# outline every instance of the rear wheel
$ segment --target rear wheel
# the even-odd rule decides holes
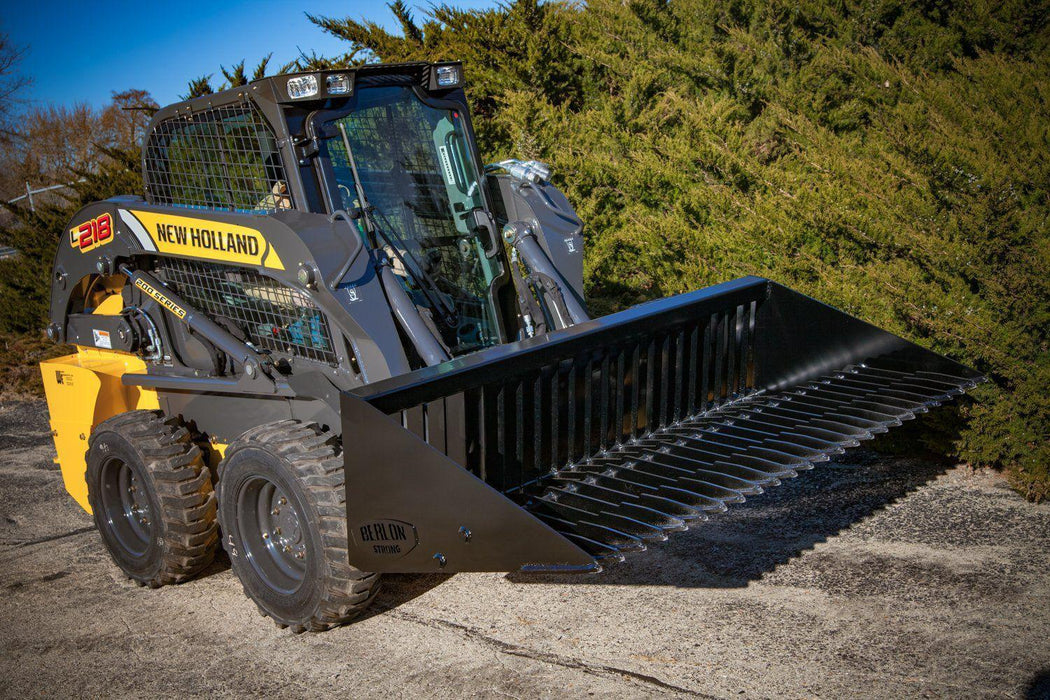
[[[199,448],[191,442],[189,432],[174,419],[166,419],[159,411],[132,411],[110,418],[95,429],[89,442],[86,475],[89,501],[96,525],[113,560],[131,579],[151,587],[186,581],[212,562],[217,547],[216,502],[209,470],[204,465]]]
[[[287,420],[251,429],[229,446],[219,469],[219,515],[223,532],[223,544],[248,597],[256,603],[262,613],[297,632],[325,630],[344,623],[361,613],[370,603],[378,590],[379,575],[360,571],[349,564],[343,467],[337,438],[313,425]]]

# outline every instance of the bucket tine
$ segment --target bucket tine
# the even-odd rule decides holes
[[[665,477],[687,484],[711,484],[744,495],[756,495],[763,492],[761,482],[746,479],[721,472],[703,468],[685,469],[674,466],[664,456],[654,457],[647,459],[639,459],[632,465],[632,470]]]
[[[563,498],[558,494],[546,493],[541,497],[534,500],[534,510],[538,507],[546,508],[568,520],[579,522],[584,521],[631,535],[645,541],[662,541],[668,539],[663,528],[609,511],[599,503],[594,503],[582,497],[567,496]]]
[[[860,377],[854,374],[847,374],[844,373],[821,378],[831,386],[852,387],[867,391],[873,392],[877,395],[893,396],[929,405],[937,405],[953,396],[942,390],[933,390],[901,382],[869,377]]]
[[[915,414],[909,410],[894,406],[858,399],[853,397],[831,394],[810,388],[801,388],[779,395],[779,398],[802,405],[831,407],[848,415],[852,414],[883,421],[888,425],[894,427],[900,425],[901,421],[914,419]]]
[[[843,446],[851,447],[860,444],[855,437],[845,437],[822,430],[823,436],[810,434],[807,426],[796,424],[790,428],[766,422],[756,418],[752,418],[750,413],[737,417],[727,416],[727,420],[713,425],[711,429],[716,429],[720,432],[735,431],[739,434],[746,433],[753,435],[757,440],[774,445],[792,444],[812,450],[811,454],[816,455],[823,452],[834,451],[840,452]],[[829,435],[835,439],[828,439]]]
[[[915,373],[923,378],[941,379],[945,381],[954,382],[958,383],[964,390],[967,390],[976,387],[978,383],[984,381],[983,377],[978,380],[968,379],[936,372],[926,371],[921,370]]]
[[[843,386],[833,386],[814,382],[804,386],[802,390],[812,395],[849,401],[858,406],[870,407],[876,410],[897,410],[913,416],[917,413],[924,413],[928,411],[928,405],[924,403],[906,399],[871,393],[866,391]]]
[[[790,402],[764,403],[755,402],[747,407],[757,416],[774,416],[787,420],[800,421],[802,425],[812,425],[848,435],[853,435],[862,440],[871,435],[888,432],[888,427],[882,422],[860,418],[856,416],[846,416],[824,409],[814,409],[802,410],[804,406],[796,405],[792,408]]]
[[[872,378],[877,377],[889,379],[900,382],[902,386],[920,388],[924,393],[940,391],[944,397],[956,397],[965,393],[965,389],[957,382],[949,382],[926,378],[912,374],[877,369],[864,366],[847,368],[849,372],[863,378]]]
[[[641,522],[664,531],[680,531],[686,529],[684,521],[666,513],[633,502],[622,500],[614,500],[608,492],[598,496],[584,493],[574,483],[559,485],[551,484],[540,498],[546,500],[554,500],[602,516],[615,516]]]
[[[813,424],[821,419],[812,416],[808,422],[798,418],[790,418],[779,415],[773,411],[752,410],[726,414],[741,425],[761,426],[767,429],[774,429],[791,434],[802,435],[822,440],[827,443],[843,446],[857,446],[860,440],[872,439],[873,435],[869,431],[838,423],[837,430]]]
[[[621,479],[601,473],[568,469],[560,472],[558,476],[562,478],[580,480],[589,480],[598,485],[642,496],[649,495],[663,497],[682,504],[692,509],[709,512],[720,512],[725,511],[726,507],[722,500],[676,487],[644,485],[638,482]]]
[[[605,483],[600,483],[596,477],[574,477],[562,471],[554,478],[554,482],[572,485],[578,493],[601,499],[617,499],[625,503],[633,500],[637,504],[685,521],[692,520],[703,520],[707,517],[698,509],[666,497],[647,493],[636,493],[626,489],[613,487]]]
[[[640,444],[625,448],[629,453],[637,454],[641,461],[650,462],[671,468],[688,476],[695,475],[701,470],[714,471],[742,480],[749,485],[760,486],[776,482],[777,475],[743,467],[730,469],[715,469],[714,464],[722,461],[725,457],[717,455],[707,459],[698,458],[695,454],[682,455],[674,451],[666,451],[662,448],[653,450]]]
[[[624,553],[645,551],[646,546],[642,540],[629,534],[583,520],[573,520],[555,516],[540,509],[535,511],[536,516],[548,524],[562,531],[570,532],[618,552]]]
[[[675,454],[701,461],[708,461],[728,458],[745,451],[781,465],[787,469],[805,469],[812,466],[812,459],[799,454],[791,454],[781,449],[774,449],[761,443],[727,444],[715,440],[707,435],[687,437],[681,436],[656,436],[644,441],[640,441],[636,443],[659,447],[666,453],[673,450]],[[815,460],[820,461],[821,454]]]
[[[651,473],[636,469],[637,462],[631,461],[622,465],[618,463],[614,466],[592,466],[584,465],[576,468],[583,469],[589,469],[593,468],[602,469],[601,475],[646,486],[652,486],[664,489],[682,490],[703,498],[710,499],[723,507],[730,503],[741,503],[745,500],[742,492],[727,487],[709,482],[695,480],[688,482],[683,482],[672,476],[667,476],[656,473]],[[713,508],[720,510],[717,506]]]
[[[768,444],[774,446],[794,445],[812,451],[799,454],[816,455],[829,450],[838,449],[838,441],[834,442],[801,434],[795,431],[786,430],[779,426],[761,423],[757,421],[747,421],[726,416],[725,420],[715,423],[687,423],[669,432],[678,435],[693,436],[697,434],[694,428],[707,432],[735,436],[754,441],[760,444]]]

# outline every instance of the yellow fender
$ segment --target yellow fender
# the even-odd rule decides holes
[[[50,424],[57,454],[55,461],[60,467],[66,491],[90,514],[85,474],[88,439],[96,426],[108,418],[130,410],[159,408],[157,393],[152,389],[122,385],[121,378],[124,373],[144,373],[147,365],[138,356],[118,351],[77,346],[77,353],[44,361],[40,365],[50,416]],[[94,312],[104,314],[118,314],[123,305],[119,295],[111,295]]]

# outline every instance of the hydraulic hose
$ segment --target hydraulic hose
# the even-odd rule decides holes
[[[515,222],[504,229],[504,235],[521,257],[532,273],[549,280],[549,284],[544,285],[555,306],[563,306],[569,318],[562,320],[565,326],[573,325],[590,319],[589,315],[562,276],[543,250],[538,241],[532,228],[522,222]]]

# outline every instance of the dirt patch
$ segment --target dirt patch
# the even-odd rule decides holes
[[[367,687],[372,695],[564,696],[569,695],[717,697],[972,696],[1046,697],[1050,679],[1050,505],[1027,505],[997,475],[863,452],[821,467],[593,577],[568,577],[489,574],[388,577],[372,614],[352,625],[321,635],[292,636],[259,616],[224,562],[218,562],[192,583],[150,591],[127,583],[110,563],[88,517],[65,495],[53,456],[43,404],[34,402],[0,403],[0,615],[0,673],[3,696],[55,695],[300,695],[356,693]]]

